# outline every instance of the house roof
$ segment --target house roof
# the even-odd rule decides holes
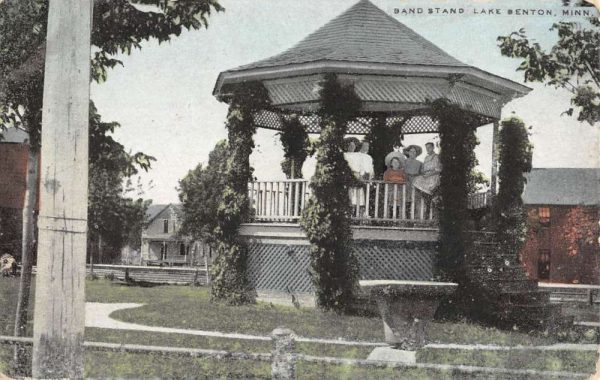
[[[168,204],[151,204],[148,208],[146,214],[148,222],[151,222],[170,206],[174,207],[177,210],[181,210],[181,205],[179,204],[174,204],[170,203]]]
[[[523,200],[525,204],[534,205],[600,205],[600,168],[536,168],[526,175],[527,181],[523,196]]]
[[[467,66],[383,11],[367,0],[362,0],[308,36],[291,48],[280,54],[233,70],[243,70],[319,61],[343,61],[376,63],[465,67]]]

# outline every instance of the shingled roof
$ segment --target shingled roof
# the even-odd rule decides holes
[[[332,20],[283,53],[254,63],[236,68],[232,71],[252,69],[319,61],[341,61],[394,64],[432,65],[462,67],[468,66],[448,54],[367,0],[361,0],[342,14]]]
[[[587,206],[600,205],[600,169],[594,168],[536,168],[526,175],[527,181],[523,196],[524,204],[535,205],[583,205]]]

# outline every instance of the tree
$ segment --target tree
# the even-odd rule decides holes
[[[99,262],[108,261],[114,258],[126,244],[131,243],[136,246],[140,244],[141,230],[145,222],[145,215],[149,202],[139,198],[134,200],[127,195],[135,190],[131,185],[130,178],[138,173],[138,169],[148,170],[155,158],[140,152],[133,154],[126,151],[124,146],[113,139],[110,134],[121,125],[115,122],[108,123],[102,122],[92,102],[90,109],[89,178],[88,232],[88,249],[91,256],[93,251],[89,247],[94,246],[98,247],[97,254]],[[102,258],[102,249],[105,245],[108,249],[112,256]],[[139,232],[139,239],[135,238]]]
[[[507,36],[499,36],[498,40],[501,53],[507,57],[524,59],[517,70],[524,72],[525,82],[542,82],[557,88],[562,88],[572,93],[571,104],[574,105],[563,113],[572,116],[576,107],[578,112],[577,119],[593,125],[600,121],[600,29],[600,19],[590,19],[589,24],[582,28],[579,23],[571,22],[562,22],[554,23],[550,30],[557,32],[559,39],[549,51],[543,50],[539,44],[529,39],[524,28]]]
[[[23,211],[22,256],[23,262],[16,321],[25,320],[31,276],[31,266],[34,249],[33,231],[34,221],[33,204],[37,196],[36,182],[38,169],[41,128],[41,118],[48,11],[48,0],[0,0],[0,132],[8,126],[22,126],[29,134],[29,153],[25,202]],[[141,41],[155,39],[161,43],[181,34],[183,29],[196,30],[208,26],[207,17],[214,11],[224,11],[217,0],[175,1],[151,0],[95,0],[93,10],[92,44],[97,47],[92,60],[92,78],[100,83],[107,79],[107,70],[123,63],[113,57],[116,53],[130,54],[134,48],[141,49]],[[147,12],[139,9],[139,5],[154,6],[154,10]],[[16,333],[20,333],[23,329],[17,328]]]
[[[599,235],[598,222],[594,217],[594,212],[593,208],[587,209],[581,206],[570,209],[566,216],[567,220],[565,224],[565,229],[564,234],[567,245],[567,254],[572,257],[579,255],[584,251],[584,247],[589,246],[589,247],[598,246],[599,240]]]
[[[218,225],[217,214],[220,201],[226,185],[223,173],[226,172],[229,153],[227,142],[223,140],[217,143],[209,155],[208,163],[206,167],[199,164],[179,181],[179,198],[182,203],[182,223],[179,232],[182,236],[188,236],[194,239],[215,243],[215,237],[214,232]]]
[[[321,85],[320,98],[321,132],[317,147],[317,163],[316,170],[311,182],[312,195],[303,211],[300,222],[310,242],[311,276],[316,289],[316,303],[321,309],[345,312],[351,305],[358,279],[358,265],[352,251],[352,232],[350,226],[351,206],[348,194],[351,187],[356,185],[356,181],[343,155],[342,149],[348,122],[360,107],[360,101],[352,86],[341,86],[334,74],[328,74]]]

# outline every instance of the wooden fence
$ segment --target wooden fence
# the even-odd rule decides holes
[[[97,342],[84,342],[85,349],[91,351],[155,354],[159,354],[191,358],[202,357],[220,360],[251,360],[271,363],[271,379],[286,380],[296,379],[296,363],[301,362],[329,365],[346,365],[367,368],[381,368],[418,369],[443,372],[447,372],[458,378],[505,379],[583,379],[588,378],[590,374],[556,371],[542,371],[526,369],[512,369],[442,364],[418,363],[409,363],[329,357],[322,357],[295,353],[295,334],[291,330],[284,328],[277,328],[271,333],[272,343],[272,351],[268,353],[258,353],[236,352],[208,349],[125,344]],[[15,345],[32,345],[34,339],[25,337],[0,336],[0,344]]]

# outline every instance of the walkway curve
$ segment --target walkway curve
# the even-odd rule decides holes
[[[272,337],[261,335],[254,335],[235,333],[225,333],[217,331],[198,330],[151,326],[120,321],[110,317],[110,314],[118,310],[130,309],[144,306],[144,304],[134,303],[106,303],[86,302],[86,327],[102,328],[107,329],[140,331],[166,333],[185,334],[190,335],[234,339],[270,341]],[[299,342],[359,346],[369,346],[373,347],[382,346],[388,346],[384,343],[378,343],[359,341],[348,341],[340,339],[327,339],[309,338],[297,336],[294,339]]]

